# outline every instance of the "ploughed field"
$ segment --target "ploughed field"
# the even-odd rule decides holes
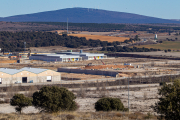
[[[90,39],[97,40],[98,39],[102,41],[106,41],[111,42],[117,41],[122,42],[126,40],[130,40],[129,39],[128,37],[121,37],[107,36],[95,35],[81,34],[70,34],[69,36],[83,37],[84,37],[89,40]]]

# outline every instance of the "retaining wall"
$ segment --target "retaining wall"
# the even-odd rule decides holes
[[[141,54],[143,55],[139,54],[134,54],[120,53],[108,53],[105,55],[112,57],[130,57],[141,58],[145,58],[158,59],[163,59],[176,60],[180,60],[180,58],[179,57],[175,57],[163,56],[159,56],[149,55],[145,55]]]
[[[107,71],[95,70],[91,70],[77,69],[62,68],[58,68],[58,70],[56,71],[60,72],[75,73],[81,73],[82,75],[82,73],[86,74],[99,75],[103,75],[107,76],[118,77],[118,72],[111,71]]]

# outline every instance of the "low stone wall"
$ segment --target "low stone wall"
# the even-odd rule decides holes
[[[86,74],[99,75],[103,75],[107,76],[118,77],[118,72],[111,71],[107,71],[95,70],[91,70],[77,69],[63,68],[58,68],[58,70],[56,71],[61,72],[74,73],[78,73],[82,74],[82,73]]]
[[[134,54],[120,53],[108,53],[105,55],[112,57],[128,57],[141,58],[145,58],[158,59],[163,59],[176,60],[180,60],[180,58],[178,57],[174,57],[164,56],[160,56],[148,55],[138,54]]]

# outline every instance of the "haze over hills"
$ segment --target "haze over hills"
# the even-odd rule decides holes
[[[136,14],[121,12],[110,11],[97,9],[79,8],[68,8],[66,9],[62,9],[53,11],[49,11],[37,13],[21,15],[12,16],[3,18],[0,18],[0,21],[4,21],[21,22],[66,22],[68,17],[68,21],[74,23],[180,23],[180,21],[175,20],[171,20],[158,18],[145,16]]]

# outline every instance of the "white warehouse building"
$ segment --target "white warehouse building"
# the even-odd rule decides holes
[[[82,61],[82,57],[76,55],[72,55],[60,54],[33,54],[28,58],[31,60],[35,60],[50,61],[59,61],[63,62],[78,61]]]
[[[89,60],[102,59],[106,59],[107,57],[108,56],[103,54],[105,53],[91,53],[77,52],[61,52],[56,54],[65,54],[69,56],[69,55],[74,56],[78,56],[82,57],[83,60]]]

